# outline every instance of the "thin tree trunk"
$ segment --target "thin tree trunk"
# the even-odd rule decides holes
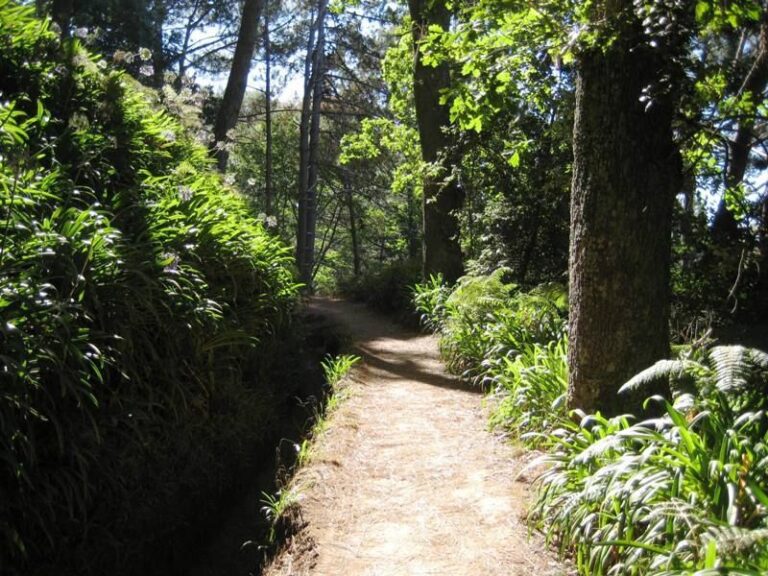
[[[315,257],[315,249],[317,214],[317,200],[319,177],[320,126],[324,76],[325,22],[328,0],[319,0],[317,19],[317,41],[314,49],[312,65],[311,86],[312,95],[309,134],[309,146],[307,162],[308,173],[307,178],[307,185],[304,195],[304,214],[305,225],[304,229],[303,254],[301,260],[300,279],[311,292]]]
[[[645,47],[641,23],[632,14],[632,0],[596,2],[604,11],[604,25],[617,33],[610,46],[587,49],[579,56],[574,131],[574,155],[571,205],[569,356],[569,407],[612,414],[638,408],[638,398],[619,397],[616,390],[636,372],[669,355],[669,282],[672,206],[681,182],[681,160],[672,136],[672,119],[677,100],[670,94],[661,94],[648,108],[640,98],[646,86],[655,85],[668,69],[663,51]]]
[[[252,60],[258,37],[258,25],[265,0],[245,0],[237,43],[228,80],[217,116],[214,128],[214,145],[213,154],[217,160],[218,170],[225,172],[228,160],[228,153],[225,147],[228,133],[235,127],[243,101],[245,93]]]
[[[297,235],[296,258],[297,267],[300,272],[305,268],[304,261],[307,224],[306,211],[306,191],[308,187],[309,175],[309,132],[311,112],[312,92],[312,83],[311,79],[315,29],[315,20],[313,12],[309,31],[304,70],[304,88],[299,126],[299,169],[297,199]]]
[[[207,13],[205,8],[198,17],[197,11],[200,7],[200,0],[197,0],[190,14],[185,27],[184,38],[179,56],[178,55],[177,76],[174,85],[177,91],[180,91],[183,85],[187,67],[187,57],[192,34],[195,27],[200,24]]]
[[[264,44],[266,73],[265,84],[265,132],[266,139],[265,162],[265,190],[264,195],[265,209],[265,213],[268,217],[272,215],[272,179],[273,161],[272,120],[271,79],[271,46],[269,32],[269,14],[267,9],[265,9],[264,28]]]
[[[307,281],[310,288],[313,277],[317,213],[317,202],[319,173],[320,126],[324,76],[325,56],[325,18],[327,10],[327,0],[320,0],[318,8],[317,41],[314,54],[313,65],[312,108],[310,125],[308,169],[309,167],[308,183],[306,194],[306,231],[304,263],[306,268],[303,279]]]
[[[345,173],[342,176],[349,219],[351,243],[352,243],[353,269],[354,276],[359,277],[361,270],[360,253],[356,217],[354,207],[354,201],[351,182],[349,174]]]
[[[152,84],[154,88],[162,88],[164,81],[165,65],[165,61],[163,37],[163,30],[167,14],[166,4],[164,0],[154,0],[152,7],[151,40],[152,59],[153,69]]]
[[[435,25],[447,30],[450,23],[450,13],[442,0],[409,0],[414,50],[414,92],[415,108],[423,160],[428,163],[439,164],[441,168],[439,174],[426,177],[423,184],[423,273],[425,277],[441,272],[446,280],[453,281],[463,274],[463,263],[459,240],[459,227],[457,213],[463,203],[464,195],[455,178],[451,177],[453,155],[451,138],[446,131],[450,124],[448,106],[440,103],[441,93],[450,86],[450,71],[447,63],[436,66],[425,65],[419,47],[430,26]]]
[[[749,158],[754,142],[754,131],[755,123],[754,118],[750,117],[739,122],[735,137],[728,142],[728,164],[726,170],[725,184],[728,189],[736,188],[742,184],[749,162]],[[759,33],[759,43],[755,60],[739,91],[739,95],[752,94],[755,102],[759,101],[768,84],[768,11],[764,11],[762,16]],[[714,240],[722,245],[729,245],[738,241],[739,233],[738,223],[734,215],[728,208],[723,197],[719,203],[712,225],[712,235]]]

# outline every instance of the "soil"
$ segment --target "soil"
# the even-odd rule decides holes
[[[567,575],[571,570],[557,562],[538,534],[530,535],[524,520],[529,494],[528,482],[521,473],[531,457],[488,431],[483,396],[447,374],[440,362],[436,337],[411,332],[365,310],[362,306],[331,299],[315,299],[310,305],[312,312],[332,318],[348,332],[354,352],[363,358],[346,379],[345,398],[330,416],[325,430],[316,441],[309,463],[297,473],[292,485],[300,501],[294,515],[300,528],[263,573],[269,576],[414,576],[418,575],[461,576]]]

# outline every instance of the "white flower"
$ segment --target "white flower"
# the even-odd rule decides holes
[[[146,76],[150,76],[154,74],[154,70],[153,66],[149,65],[144,65],[140,67],[139,73],[142,75]]]
[[[178,192],[179,196],[182,201],[188,201],[192,198],[193,193],[190,187],[186,186],[178,186]]]
[[[271,215],[267,216],[265,222],[267,227],[272,228],[276,227],[277,225],[277,220],[275,216]]]
[[[256,185],[256,181],[255,178],[248,178],[247,182],[248,186],[253,187]]]
[[[84,27],[79,27],[74,30],[74,36],[83,39],[87,38],[88,34],[88,29]]]

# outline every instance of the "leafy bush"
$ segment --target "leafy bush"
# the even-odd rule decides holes
[[[435,279],[426,284],[414,287],[414,302],[422,316],[422,324],[439,329],[441,351],[450,370],[478,383],[487,378],[492,379],[504,366],[503,358],[514,358],[530,346],[558,340],[564,334],[566,302],[565,291],[560,285],[542,285],[528,292],[519,292],[515,284],[504,282],[507,269],[500,269],[487,276],[464,276],[450,292]]]
[[[495,366],[492,372],[494,384],[494,394],[500,398],[491,418],[491,424],[512,431],[530,444],[534,444],[541,439],[539,432],[556,428],[566,416],[566,398],[568,373],[567,356],[567,338],[563,336],[558,340],[554,340],[545,345],[535,343],[525,346],[519,354],[513,358],[502,356],[500,365]]]
[[[504,427],[530,442],[538,441],[540,436],[526,436],[526,433],[554,427],[565,415],[565,396],[567,389],[567,340],[565,334],[565,312],[567,300],[564,288],[553,284],[542,285],[528,292],[519,292],[514,284],[505,282],[508,270],[500,269],[487,276],[464,276],[451,291],[437,276],[413,288],[414,303],[422,319],[422,324],[440,333],[440,349],[449,369],[476,383],[481,383],[491,388],[498,400],[491,424]]]
[[[569,423],[548,437],[554,450],[540,460],[549,466],[537,481],[540,490],[533,514],[545,525],[550,539],[558,541],[562,550],[572,550],[584,574],[764,574],[768,566],[768,444],[768,354],[738,346],[720,346],[699,357],[662,361],[627,382],[624,391],[643,389],[662,379],[669,381],[673,401],[652,397],[664,407],[664,415],[633,424],[627,415],[610,419],[579,413],[581,423]]]
[[[426,282],[413,285],[412,290],[412,297],[414,306],[416,311],[420,316],[420,323],[431,332],[439,332],[445,322],[447,309],[446,302],[451,293],[451,289],[446,285],[441,274],[431,276]]]
[[[395,315],[402,322],[408,324],[416,324],[413,315],[411,288],[420,279],[420,263],[407,260],[391,262],[374,273],[367,273],[355,278],[351,278],[339,284],[339,290],[346,296],[360,302],[364,302],[373,309]]]
[[[223,188],[202,147],[192,142],[172,118],[158,110],[153,98],[127,76],[107,70],[103,60],[85,51],[76,41],[62,42],[46,21],[35,20],[32,9],[0,0],[0,392],[0,565],[5,573],[57,571],[84,574],[141,568],[147,546],[186,523],[198,502],[225,487],[238,463],[247,460],[254,443],[268,434],[278,391],[265,383],[281,332],[287,328],[296,292],[289,253],[251,218],[242,199]]]

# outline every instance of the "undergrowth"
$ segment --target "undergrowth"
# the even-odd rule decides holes
[[[538,498],[533,513],[563,550],[572,551],[584,574],[764,574],[768,566],[768,416],[768,354],[738,346],[718,346],[694,358],[662,361],[629,381],[623,390],[652,385],[659,377],[671,381],[672,399],[653,397],[648,401],[662,405],[664,415],[637,422],[630,415],[612,418],[580,414],[581,421],[568,423],[552,434],[553,450],[539,461],[548,467],[538,480]]]
[[[296,456],[295,462],[288,466],[279,468],[277,479],[278,489],[275,494],[262,493],[262,511],[269,525],[266,541],[261,547],[267,551],[273,550],[278,546],[291,534],[300,527],[296,525],[299,521],[301,514],[300,504],[301,496],[301,486],[291,477],[295,472],[308,464],[312,458],[315,443],[326,428],[329,416],[338,408],[339,404],[345,397],[344,392],[340,385],[354,365],[361,359],[356,355],[342,354],[337,356],[327,355],[321,363],[326,387],[323,400],[317,403],[312,418],[312,427],[300,444],[295,444]]]
[[[266,383],[283,333],[287,330],[296,292],[288,250],[261,229],[240,197],[224,188],[210,166],[206,150],[192,141],[173,118],[159,110],[154,98],[126,75],[115,72],[73,40],[62,41],[47,22],[33,18],[33,9],[0,0],[0,417],[0,565],[4,574],[64,573],[95,574],[153,570],[146,550],[188,523],[201,501],[225,490],[233,472],[249,460],[249,452],[270,432],[274,407],[286,392]]]
[[[465,276],[449,289],[438,276],[413,287],[413,300],[424,326],[439,333],[441,353],[449,370],[478,385],[487,388],[497,399],[492,419],[492,424],[506,429],[530,444],[535,444],[540,438],[524,434],[554,427],[565,414],[565,397],[567,382],[565,320],[566,296],[562,285],[546,284],[523,293],[515,284],[504,281],[508,270],[500,269],[488,276]]]
[[[713,346],[705,339],[677,347],[678,358],[659,362],[628,381],[620,393],[649,394],[658,389],[669,389],[668,397],[652,396],[646,403],[653,406],[658,417],[625,415],[612,418],[566,410],[567,372],[567,338],[565,332],[565,293],[557,287],[543,286],[524,294],[505,281],[502,269],[487,277],[464,277],[451,289],[435,278],[414,288],[414,302],[425,326],[439,333],[441,350],[449,368],[469,380],[486,386],[498,399],[491,421],[522,441],[546,451],[531,467],[543,471],[536,481],[537,497],[529,518],[563,554],[573,558],[581,574],[600,576],[629,575],[664,575],[767,574],[768,565],[768,353],[739,346]]]

